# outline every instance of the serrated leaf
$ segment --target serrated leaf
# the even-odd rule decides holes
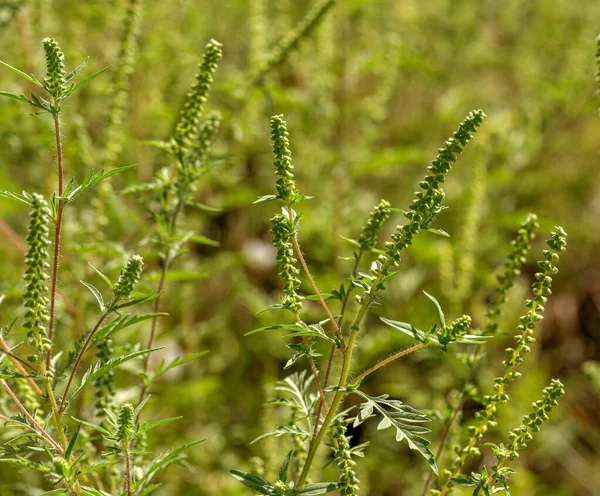
[[[156,372],[153,379],[155,380],[165,374],[169,371],[174,368],[201,357],[209,353],[209,350],[205,350],[194,354],[183,357],[177,357],[165,367],[163,369],[164,360],[160,363]]]
[[[425,459],[436,475],[438,470],[434,455],[429,448],[430,442],[421,436],[431,431],[430,430],[418,424],[431,421],[425,414],[405,404],[398,400],[390,400],[388,395],[383,395],[376,397],[371,397],[364,393],[358,390],[352,392],[367,401],[360,405],[360,410],[354,425],[358,425],[368,418],[375,410],[383,417],[378,426],[379,431],[393,426],[396,430],[396,441],[401,441],[406,440],[410,448],[419,452]]]

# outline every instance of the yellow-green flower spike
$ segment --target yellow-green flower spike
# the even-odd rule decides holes
[[[375,247],[377,240],[377,235],[391,214],[390,210],[391,206],[390,203],[382,199],[370,214],[368,222],[363,228],[359,237],[358,241],[360,245],[360,251],[363,252],[369,251]]]
[[[118,279],[113,288],[115,297],[117,299],[122,299],[129,298],[133,290],[139,281],[143,267],[143,258],[139,255],[134,255],[129,260],[124,268],[122,269]]]
[[[408,221],[406,225],[396,227],[398,232],[392,235],[392,241],[387,243],[386,257],[392,260],[393,264],[399,264],[401,251],[412,244],[414,235],[422,229],[428,229],[436,216],[441,210],[445,195],[441,187],[447,174],[451,169],[451,162],[456,161],[458,155],[462,152],[463,148],[473,137],[471,133],[476,132],[486,116],[481,110],[474,110],[468,114],[464,121],[460,124],[458,130],[444,143],[444,147],[439,149],[437,157],[428,168],[429,174],[419,185],[423,191],[415,192],[415,198],[410,206],[410,210],[404,214]]]
[[[55,99],[59,99],[66,94],[67,90],[66,79],[66,71],[64,62],[65,58],[63,53],[58,44],[53,38],[45,38],[42,42],[44,47],[46,63],[46,74],[43,80],[44,87]]]
[[[501,313],[501,306],[506,303],[509,290],[513,287],[515,278],[520,274],[520,268],[526,261],[526,255],[530,249],[531,243],[535,238],[539,226],[536,214],[529,214],[525,220],[521,223],[516,237],[511,243],[512,247],[504,263],[504,271],[498,275],[497,280],[496,294],[489,309],[485,314],[488,319],[485,330],[485,334],[493,334],[497,332],[498,326],[497,320]]]
[[[27,267],[24,278],[27,283],[27,287],[24,296],[24,305],[27,309],[24,319],[24,327],[28,329],[27,334],[29,343],[40,352],[44,352],[49,349],[50,343],[47,337],[47,324],[49,320],[48,301],[47,295],[48,289],[45,283],[49,278],[46,272],[49,268],[48,257],[48,248],[50,244],[49,229],[48,225],[50,212],[47,203],[41,195],[33,193],[31,202],[30,221],[27,242],[29,248],[25,260]]]
[[[294,203],[299,198],[299,192],[296,188],[293,170],[291,151],[289,147],[289,135],[287,129],[287,124],[282,115],[276,115],[270,118],[271,138],[275,159],[274,164],[276,173],[279,177],[276,183],[277,193],[279,198],[288,204]]]
[[[334,457],[340,471],[339,480],[340,495],[354,496],[359,494],[359,479],[357,478],[355,469],[356,463],[352,460],[351,455],[350,447],[346,433],[347,428],[345,422],[338,420],[332,427],[332,436],[334,443]]]
[[[206,46],[202,61],[199,65],[199,71],[196,77],[196,81],[188,94],[180,115],[180,119],[176,125],[173,138],[178,151],[184,152],[193,147],[198,131],[199,120],[210,89],[213,82],[213,77],[219,62],[222,57],[222,45],[218,42],[214,40],[210,40]]]
[[[279,263],[279,276],[283,279],[284,283],[283,290],[285,294],[282,298],[283,306],[295,312],[301,309],[303,297],[296,292],[301,282],[299,278],[300,271],[296,266],[297,261],[294,256],[294,252],[291,238],[294,234],[290,225],[289,220],[279,213],[271,219],[271,232],[274,236],[273,243],[277,250],[277,259]]]

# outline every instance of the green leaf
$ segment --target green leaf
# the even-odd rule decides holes
[[[273,325],[255,329],[244,334],[244,336],[248,336],[262,332],[270,331],[275,330],[290,330],[301,331],[305,329],[297,324],[281,324],[279,325]]]
[[[102,279],[110,288],[111,289],[113,289],[113,285],[110,279],[103,273],[99,270],[90,262],[87,262],[90,266]]]
[[[89,55],[85,60],[70,73],[66,76],[65,81],[67,83],[71,81],[87,64],[90,58]]]
[[[81,421],[77,426],[70,441],[66,451],[65,452],[64,459],[69,460],[77,441],[82,424]]]
[[[35,85],[40,86],[38,87],[43,87],[42,83],[36,79],[34,75],[28,75],[25,73],[1,60],[0,59],[0,64],[6,67],[17,74],[30,82]]]
[[[429,228],[425,230],[428,232],[429,232],[442,236],[446,237],[450,237],[450,235],[445,231],[441,229]]]
[[[181,416],[177,416],[179,417],[174,417],[162,419],[157,421],[146,424],[141,427],[136,435],[136,436],[140,434],[144,433],[152,429],[161,425],[165,424],[182,419],[183,418],[185,417]]]
[[[90,290],[96,299],[99,305],[101,313],[102,311],[103,313],[106,309],[104,301],[102,296],[99,290],[92,285],[84,281],[80,280],[80,283]]]
[[[221,244],[217,241],[201,235],[194,235],[189,237],[189,241],[190,241],[197,244],[206,245],[217,247]]]
[[[273,486],[268,482],[256,475],[243,472],[235,470],[230,470],[231,475],[240,482],[251,489],[262,494],[269,495]]]
[[[291,458],[293,454],[293,450],[291,450],[286,457],[283,462],[280,468],[279,473],[279,481],[286,482],[287,482],[288,474],[288,469]]]
[[[445,327],[446,323],[445,322],[445,317],[440,305],[436,298],[424,291],[423,291],[426,296],[434,303],[438,311],[439,318],[441,323],[442,327]]]
[[[209,350],[205,350],[185,357],[177,357],[164,368],[164,360],[161,361],[155,374],[153,379],[155,380],[165,374],[169,371],[174,368],[201,357],[209,353]]]
[[[258,198],[258,199],[253,202],[253,204],[261,203],[261,202],[277,200],[280,198],[278,195],[265,195]]]
[[[376,429],[381,430],[391,427],[396,428],[396,441],[406,440],[410,449],[418,451],[426,460],[435,474],[438,474],[438,470],[434,455],[429,448],[430,442],[421,436],[431,431],[430,430],[418,424],[431,421],[424,413],[404,404],[398,400],[390,400],[387,394],[376,397],[371,397],[358,390],[351,391],[367,401],[361,404],[359,413],[356,418],[354,424],[355,427],[364,422],[376,410],[383,418]]]
[[[308,484],[304,486],[298,491],[298,495],[310,496],[314,496],[327,493],[335,490],[339,488],[339,484],[332,482],[324,482],[322,483],[318,483]]]
[[[6,191],[0,190],[0,197],[17,200],[22,202],[28,205],[31,205],[31,201],[32,199],[31,195],[30,195],[24,191],[23,190],[22,194]]]
[[[357,240],[340,235],[341,238],[357,248],[361,248],[361,246],[359,242]]]
[[[34,105],[36,105],[28,99],[28,98],[23,95],[19,95],[9,92],[4,91],[0,91],[0,96],[4,96],[10,98],[26,103]]]
[[[71,94],[79,89],[92,80],[99,76],[110,68],[112,66],[108,66],[96,72],[85,78],[81,81],[75,85],[70,88],[67,94],[67,96],[71,95]]]
[[[162,346],[150,349],[142,350],[130,353],[108,361],[104,363],[99,361],[87,370],[82,379],[81,383],[78,388],[74,391],[69,400],[70,401],[88,385],[94,382],[111,370],[128,361],[148,354],[164,348]]]

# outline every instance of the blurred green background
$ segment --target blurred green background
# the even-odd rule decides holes
[[[316,199],[302,204],[301,244],[320,288],[327,293],[348,278],[351,247],[340,236],[356,237],[372,207],[382,198],[405,209],[427,164],[470,109],[482,108],[489,117],[452,172],[446,186],[448,206],[435,225],[449,232],[451,239],[423,233],[402,261],[401,274],[390,284],[382,305],[373,311],[354,364],[356,372],[410,342],[380,325],[378,315],[424,326],[433,324],[436,315],[423,289],[437,297],[452,318],[468,311],[480,326],[496,275],[520,222],[529,211],[539,215],[541,230],[507,306],[502,325],[509,335],[515,328],[547,234],[557,224],[570,234],[534,351],[523,365],[523,377],[511,391],[511,401],[501,412],[500,429],[489,438],[499,442],[516,425],[551,377],[560,377],[568,391],[556,413],[517,463],[513,495],[600,495],[600,393],[582,370],[584,362],[600,359],[600,172],[600,122],[594,79],[595,36],[600,32],[600,3],[592,0],[428,1],[340,0],[313,34],[253,92],[247,92],[250,75],[265,54],[300,20],[312,4],[306,1],[175,0],[144,3],[139,52],[131,79],[130,112],[123,125],[124,148],[117,164],[137,163],[136,169],[113,181],[99,220],[94,195],[87,195],[67,211],[61,286],[68,302],[62,306],[58,339],[66,345],[81,335],[94,319],[94,306],[77,281],[91,276],[88,261],[115,275],[127,254],[141,252],[147,259],[145,287],[156,285],[158,262],[143,240],[151,221],[134,195],[118,196],[123,186],[145,181],[169,163],[168,156],[140,141],[168,138],[207,41],[215,37],[225,48],[207,107],[225,115],[211,165],[197,193],[203,203],[222,208],[222,213],[188,212],[183,224],[221,243],[219,247],[197,246],[174,264],[163,305],[169,316],[161,320],[159,341],[168,357],[209,349],[211,353],[155,386],[145,419],[185,415],[185,420],[167,426],[149,443],[156,451],[192,439],[207,438],[188,455],[191,469],[174,467],[163,476],[164,495],[248,495],[228,473],[228,469],[252,470],[252,457],[260,457],[269,476],[289,449],[289,440],[278,438],[250,444],[259,434],[285,421],[273,407],[264,407],[290,353],[276,334],[242,337],[250,329],[279,322],[279,314],[255,312],[279,299],[280,290],[268,222],[277,207],[273,203],[251,204],[256,197],[274,192],[268,121],[271,114],[286,114],[299,188]],[[88,74],[116,61],[126,1],[15,0],[0,2],[0,59],[43,77],[42,37],[56,37],[66,54],[68,70],[90,55]],[[31,117],[20,103],[0,100],[0,190],[52,192],[55,178],[53,133],[48,117]],[[426,351],[377,372],[364,386],[370,394],[388,393],[435,416],[445,408],[467,373],[454,354]],[[110,70],[71,99],[63,114],[66,174],[80,179],[92,168],[101,169],[114,72]],[[420,495],[428,467],[387,432],[377,432],[373,422],[354,434],[354,442],[373,441],[357,467],[365,495]],[[0,294],[7,294],[0,315],[3,327],[19,315],[27,212],[23,205],[0,199]],[[476,381],[487,393],[511,338],[504,336],[491,342]],[[0,468],[0,495],[30,494],[31,475]],[[12,72],[0,70],[0,89],[20,93],[28,90]],[[136,379],[124,369],[117,376],[124,385],[119,401],[135,397]],[[120,337],[120,347],[146,336],[149,328],[141,326]],[[306,321],[323,319],[318,305],[308,301]],[[441,422],[434,420],[430,437],[436,448]],[[386,238],[401,219],[399,215],[387,225]],[[476,410],[475,402],[467,403],[466,419]],[[91,412],[89,397],[78,408]]]

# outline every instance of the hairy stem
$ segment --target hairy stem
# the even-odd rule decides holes
[[[344,340],[337,322],[327,304],[323,298],[315,282],[304,258],[296,234],[292,238],[292,242],[298,258],[315,294],[333,326],[336,333],[341,342],[345,345]]]
[[[2,380],[1,383],[2,386],[13,400],[19,409],[25,416],[36,428],[43,436],[46,441],[62,455],[64,455],[64,451],[62,447],[51,437],[27,410],[22,404],[17,397],[5,380]]]
[[[103,322],[112,311],[112,307],[109,307],[101,316],[83,344],[75,361],[65,388],[63,395],[58,413],[62,413],[65,407],[67,396],[84,353],[88,348],[91,341]]]
[[[428,346],[428,344],[421,343],[400,351],[381,361],[372,367],[362,373],[358,376],[349,384],[346,387],[359,384],[363,379],[380,368],[385,366],[397,359],[405,356],[412,353],[424,348]]]
[[[10,359],[16,369],[20,373],[25,376],[27,381],[38,396],[43,397],[43,393],[37,384],[25,369],[23,365],[33,368],[30,364],[13,354],[9,351],[8,346],[2,336],[0,336],[0,345],[3,351]]]
[[[357,335],[360,329],[360,325],[376,293],[378,287],[380,286],[383,276],[392,264],[392,260],[388,259],[383,265],[379,273],[372,286],[373,289],[372,294],[365,295],[364,299],[351,327],[351,333],[345,351],[343,364],[338,383],[338,388],[343,388],[347,381],[354,347]],[[346,392],[337,390],[328,413],[317,435],[311,443],[309,449],[305,463],[297,484],[298,489],[305,484],[307,478],[317,450],[323,439],[338,409]]]
[[[53,267],[51,283],[50,308],[50,315],[48,331],[48,338],[50,341],[50,348],[47,353],[46,358],[46,369],[50,368],[52,356],[52,349],[55,325],[55,316],[58,276],[60,248],[62,220],[64,205],[62,198],[63,192],[63,162],[62,141],[59,114],[54,114],[55,134],[57,153],[58,175],[58,192],[57,213],[55,226]]]
[[[124,491],[127,496],[131,496],[131,477],[132,479],[131,472],[132,474],[131,467],[131,456],[129,444],[129,440],[125,440],[124,445],[125,470],[124,479]]]

